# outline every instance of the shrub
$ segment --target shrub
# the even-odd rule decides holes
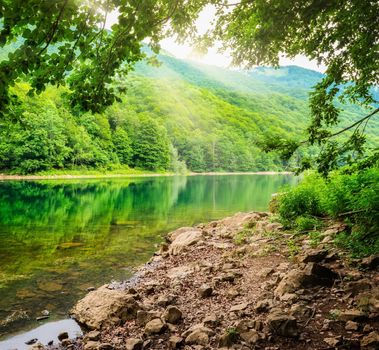
[[[316,217],[323,216],[345,221],[351,229],[338,236],[336,242],[341,246],[350,250],[354,256],[359,257],[379,252],[379,168],[377,166],[349,174],[347,169],[332,173],[328,179],[324,179],[320,176],[315,174],[306,174],[302,181],[294,188],[286,189],[279,194],[278,213],[283,224],[298,231],[304,231],[320,228],[320,222]]]
[[[295,220],[299,217],[321,216],[323,213],[321,206],[320,193],[319,191],[324,184],[320,178],[315,176],[309,176],[304,178],[302,182],[295,187],[279,195],[278,213],[284,225],[288,227],[293,227]]]

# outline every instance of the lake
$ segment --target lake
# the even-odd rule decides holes
[[[68,311],[78,299],[85,295],[87,288],[96,287],[113,280],[124,280],[130,278],[136,268],[149,260],[167,232],[181,226],[187,226],[220,218],[242,211],[266,211],[271,195],[284,185],[292,185],[297,180],[291,175],[214,175],[205,176],[150,177],[79,180],[0,181],[0,340],[13,334],[40,326],[45,322],[67,318]],[[45,309],[50,312],[50,320],[36,321]]]

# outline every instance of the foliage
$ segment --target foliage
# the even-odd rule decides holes
[[[154,0],[121,2],[117,0],[91,0],[87,1],[65,0],[12,1],[2,0],[0,4],[0,47],[8,51],[8,57],[0,63],[0,105],[3,109],[11,100],[10,87],[20,78],[29,80],[31,87],[29,94],[40,93],[50,85],[69,85],[71,106],[78,106],[82,109],[98,112],[118,99],[119,92],[111,83],[117,75],[129,73],[135,63],[144,57],[141,41],[148,38],[151,46],[155,51],[169,19],[174,27],[176,22],[185,20],[178,10],[187,1]],[[105,28],[111,13],[118,13],[117,22],[112,25],[110,31]],[[19,46],[11,46],[18,39]]]
[[[316,218],[307,216],[298,216],[295,221],[294,225],[297,231],[300,232],[316,230],[322,226],[320,221]]]
[[[114,132],[112,136],[112,141],[114,145],[116,153],[121,164],[130,165],[133,152],[132,145],[131,147],[131,142],[127,133],[124,129],[118,127]]]
[[[170,159],[169,142],[165,128],[160,127],[156,121],[147,115],[142,115],[132,135],[132,145],[133,151],[132,164],[134,167],[145,168],[149,170],[164,169],[168,169]]]
[[[225,1],[209,1],[216,7],[216,16],[213,26],[204,36],[201,44],[207,47],[212,43],[219,41],[223,44],[223,48],[231,54],[235,65],[249,67],[257,65],[278,65],[280,56],[284,53],[288,57],[293,58],[300,53],[326,67],[325,76],[315,85],[309,100],[311,120],[308,130],[308,144],[325,145],[320,155],[314,159],[320,172],[326,175],[329,171],[337,168],[342,164],[350,164],[360,161],[367,156],[364,151],[365,131],[368,122],[378,111],[378,96],[374,89],[379,85],[379,25],[378,21],[379,3],[368,0],[353,1],[349,0],[323,2],[295,0],[291,1],[281,0],[276,1],[257,0],[253,1],[240,1],[229,3]],[[367,106],[367,112],[347,127],[336,132],[333,128],[340,122],[341,111],[344,107],[337,102],[348,103]],[[275,146],[284,149],[284,155],[289,155],[303,143],[282,142]],[[349,141],[341,143],[335,141],[334,137],[350,129]],[[303,169],[311,166],[313,162],[307,161],[302,165]],[[371,166],[375,163],[366,161],[365,166]]]
[[[329,180],[325,180],[318,175],[313,174],[307,175],[299,185],[294,188],[280,194],[279,199],[279,212],[281,219],[287,226],[296,228],[300,225],[309,224],[309,216],[323,216],[345,221],[349,226],[349,230],[337,237],[337,243],[351,250],[355,256],[367,255],[379,251],[379,237],[378,233],[379,227],[379,169],[378,165],[372,168],[352,173],[347,173],[342,171],[332,173]]]
[[[279,202],[278,213],[280,215],[281,219],[285,225],[290,227],[294,225],[297,218],[302,217],[322,216],[323,210],[320,201],[320,194],[323,190],[325,185],[319,177],[310,175],[305,177],[299,185],[292,189],[289,189],[285,192],[279,194],[278,198]]]
[[[306,135],[299,130],[306,130],[307,116],[306,96],[311,87],[322,75],[316,72],[292,66],[280,69],[258,68],[248,74],[176,59],[166,55],[158,55],[161,64],[158,68],[140,62],[127,80],[119,79],[117,83],[121,88],[127,88],[128,92],[121,102],[117,102],[100,113],[83,112],[69,107],[67,100],[68,89],[50,87],[39,96],[29,97],[27,93],[29,89],[29,84],[19,84],[11,89],[12,94],[17,96],[18,103],[12,105],[13,114],[3,118],[0,130],[0,170],[10,172],[21,173],[62,171],[80,169],[85,172],[95,169],[106,172],[118,170],[123,173],[128,166],[185,173],[187,168],[191,171],[247,171],[284,170],[299,166],[300,161],[316,153],[316,149],[299,150],[290,161],[282,161],[277,153],[266,154],[266,139],[296,138],[300,140]],[[55,154],[55,160],[46,153],[36,154],[23,152],[16,157],[13,153],[22,146],[17,140],[27,132],[30,137],[21,143],[23,148],[34,147],[30,140],[49,125],[55,129],[54,137],[39,141],[51,148],[50,154]],[[344,125],[348,125],[362,111],[350,105],[343,114]],[[367,128],[368,140],[373,147],[378,144],[379,139],[375,131],[379,124],[373,123],[374,128]],[[40,119],[39,132],[34,132],[37,125],[26,121],[27,112],[33,112]],[[146,118],[156,124],[145,123],[145,127],[151,132],[138,137],[138,130]],[[141,145],[144,138],[144,144],[138,157],[132,152],[135,146]],[[150,161],[143,155],[152,152]],[[160,143],[162,153],[158,152]]]

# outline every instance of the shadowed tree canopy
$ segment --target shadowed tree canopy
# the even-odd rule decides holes
[[[235,66],[251,67],[255,65],[278,65],[280,54],[291,58],[301,54],[326,66],[326,75],[315,87],[310,96],[311,119],[307,143],[322,145],[322,151],[316,161],[320,171],[325,173],[341,164],[360,161],[360,166],[372,165],[378,160],[378,150],[364,151],[364,129],[370,119],[378,114],[377,88],[379,81],[379,2],[370,0],[277,0],[273,1],[261,0],[149,0],[0,0],[0,45],[4,47],[11,44],[15,39],[21,39],[22,44],[9,54],[8,59],[0,63],[0,102],[2,106],[10,105],[9,87],[19,79],[28,79],[32,87],[31,93],[43,91],[48,84],[68,84],[71,92],[70,98],[71,104],[85,110],[99,111],[116,99],[120,92],[112,82],[115,77],[127,73],[143,56],[141,42],[146,39],[156,52],[159,48],[159,40],[174,33],[181,40],[194,40],[203,47],[208,47],[219,40],[225,49],[230,50]],[[343,102],[367,106],[368,114],[340,131],[336,127]],[[216,13],[211,29],[200,37],[196,34],[195,21],[201,11],[208,5],[215,7]],[[268,141],[267,148],[282,147],[286,156],[290,155],[300,144],[287,140]],[[110,13],[118,13],[118,21],[109,31],[104,28]],[[348,131],[349,139],[342,142],[335,141],[335,137],[343,131]],[[311,162],[305,162],[304,167],[309,166]]]

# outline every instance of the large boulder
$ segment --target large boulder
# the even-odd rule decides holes
[[[308,263],[304,269],[295,269],[290,271],[281,281],[278,285],[274,292],[275,296],[281,299],[286,295],[294,293],[300,289],[311,287],[320,286],[326,286],[331,287],[338,276],[336,273],[327,267],[321,265],[316,263]]]
[[[71,312],[72,317],[83,325],[90,329],[100,329],[105,326],[129,319],[135,318],[140,307],[133,295],[131,295],[124,291],[115,290],[107,288],[107,284],[89,293],[75,305]]]
[[[184,248],[192,245],[197,243],[198,242],[203,238],[202,232],[200,229],[192,228],[187,229],[189,230],[180,231],[180,233],[176,234],[172,233],[170,237],[172,238],[175,237],[172,242],[169,248],[169,253],[173,255],[176,255],[180,253]]]

